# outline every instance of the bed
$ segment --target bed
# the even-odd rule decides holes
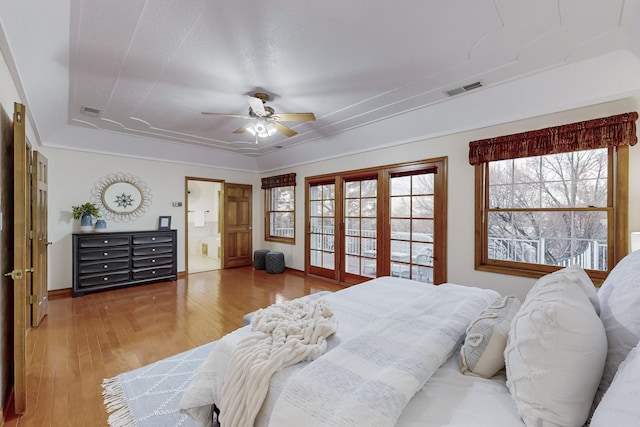
[[[319,298],[304,297],[285,307],[272,307],[258,312],[250,324],[220,339],[183,396],[179,407],[201,425],[215,425],[218,418],[222,426],[444,426],[582,426],[591,418],[592,427],[640,425],[640,413],[635,398],[640,390],[640,350],[635,348],[640,340],[640,251],[632,253],[616,266],[598,292],[585,272],[576,265],[540,278],[522,302],[491,290],[451,284],[432,286],[405,279],[383,277]],[[303,310],[304,329],[286,329],[297,339],[275,338],[262,348],[265,332],[261,329],[275,318],[290,322],[299,314]]]

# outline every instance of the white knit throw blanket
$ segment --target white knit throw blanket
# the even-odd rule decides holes
[[[251,319],[252,332],[241,340],[232,352],[224,379],[219,402],[221,424],[226,426],[243,427],[253,426],[255,418],[261,407],[269,387],[270,378],[276,372],[288,366],[304,360],[310,361],[316,359],[325,352],[327,345],[326,338],[335,333],[337,321],[325,300],[298,299],[259,310]]]

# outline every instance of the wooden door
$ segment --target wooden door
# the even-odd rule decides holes
[[[48,246],[48,222],[47,224],[48,205],[48,163],[47,158],[37,151],[33,151],[33,171],[31,177],[33,240],[32,239],[33,251],[32,299],[31,312],[31,325],[36,328],[47,312],[48,290],[47,274],[48,268],[47,260]]]
[[[31,148],[26,140],[25,131],[25,108],[23,104],[15,103],[13,126],[14,126],[14,268],[12,275],[14,282],[14,392],[15,410],[18,415],[26,410],[26,355],[25,346],[27,326],[27,315],[28,297],[31,287],[31,243],[28,232],[31,228],[30,219],[29,175],[31,159]]]
[[[225,211],[223,230],[223,268],[227,268],[243,266],[252,264],[252,185],[225,183],[224,188],[224,213]]]
[[[306,250],[306,272],[315,275],[335,280],[339,279],[340,266],[336,254],[339,249],[341,240],[337,238],[339,226],[335,219],[341,216],[336,212],[340,207],[336,202],[336,185],[337,179],[333,177],[329,180],[323,180],[316,182],[307,181],[306,198],[307,207],[306,212],[307,217]]]

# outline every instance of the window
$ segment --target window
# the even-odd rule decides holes
[[[361,178],[345,180],[344,185],[344,201],[345,207],[344,212],[345,234],[345,259],[346,273],[360,276],[375,277],[376,269],[377,237],[377,174],[372,178]]]
[[[390,270],[392,275],[429,283],[433,283],[434,235],[434,207],[435,199],[434,186],[435,176],[434,171],[418,171],[409,175],[392,173],[390,179]]]
[[[309,213],[310,229],[309,236],[310,266],[316,270],[314,274],[323,275],[322,271],[332,271],[335,266],[335,183],[316,183],[309,186]]]
[[[265,240],[294,244],[295,242],[295,174],[286,174],[262,179],[262,187],[265,191]]]
[[[377,277],[388,275],[413,279],[429,283],[444,283],[446,278],[446,158],[435,159],[306,178],[307,223],[305,272],[346,283],[355,284]]]
[[[475,142],[470,143],[470,160],[476,169],[476,269],[536,277],[573,264],[581,265],[593,279],[602,280],[617,261],[626,255],[628,230],[627,209],[623,202],[627,197],[628,145],[636,144],[635,128],[636,112],[622,115]]]

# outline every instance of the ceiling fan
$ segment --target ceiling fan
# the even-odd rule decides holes
[[[270,100],[270,96],[265,93],[258,92],[253,95],[248,97],[249,107],[249,115],[226,114],[207,112],[201,114],[250,119],[252,119],[256,122],[249,122],[233,132],[236,133],[242,133],[246,132],[250,133],[256,137],[256,144],[259,137],[267,137],[279,132],[288,137],[294,136],[298,133],[280,122],[295,121],[301,122],[308,121],[315,121],[315,115],[312,113],[276,113],[273,108],[265,105],[266,102]]]

